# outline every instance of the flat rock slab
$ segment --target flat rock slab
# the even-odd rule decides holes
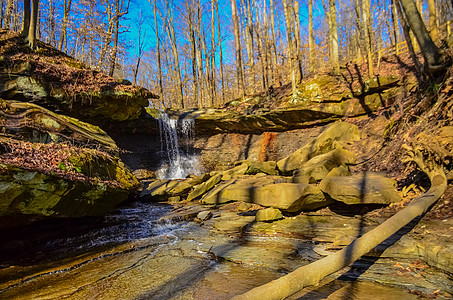
[[[343,176],[329,177],[322,180],[319,186],[322,191],[327,194],[333,199],[349,205],[354,204],[387,204],[399,202],[401,199],[395,188],[396,182],[392,179],[390,179],[376,173],[368,172],[365,172],[350,176]]]
[[[273,208],[269,207],[271,208],[268,208],[262,209],[257,212],[255,217],[257,222],[271,222],[276,220],[283,219],[283,216],[280,210]]]

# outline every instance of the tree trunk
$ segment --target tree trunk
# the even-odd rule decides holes
[[[3,26],[4,29],[10,29],[11,19],[11,18],[13,11],[14,4],[14,0],[7,0],[7,4],[6,5],[4,21]],[[24,2],[24,6],[25,8],[25,4]]]
[[[143,20],[143,16],[140,10],[139,18],[138,37],[138,53],[137,62],[134,71],[134,84],[137,85],[137,78],[140,65],[143,53],[145,38],[146,40],[146,30],[142,37]]]
[[[252,91],[254,91],[256,83],[256,78],[255,80],[256,75],[254,59],[254,37],[253,32],[254,30],[252,22],[251,11],[250,6],[251,8],[250,0],[247,0],[247,3],[244,3],[244,0],[241,0],[242,7],[244,15],[245,29],[245,41],[247,53],[247,63],[249,67],[249,73],[248,77],[252,79],[250,83],[245,83],[246,86],[252,85]]]
[[[198,85],[197,64],[197,53],[195,36],[194,27],[193,17],[194,17],[192,8],[189,3],[187,8],[188,12],[188,19],[189,35],[191,47],[191,54],[193,85],[193,91],[194,103],[199,107],[201,107],[201,103],[199,103],[198,95],[199,89]]]
[[[265,58],[266,54],[265,53],[264,46],[265,40],[264,43],[261,35],[262,31],[261,29],[262,27],[260,20],[258,18],[255,33],[256,31],[257,48],[257,52],[260,63],[261,69],[261,74],[262,90],[266,92],[268,88],[266,75],[266,62]]]
[[[217,98],[216,83],[216,67],[215,56],[216,52],[215,41],[215,17],[214,19],[215,0],[211,0],[211,51],[210,55],[211,59],[211,86],[212,94],[211,105],[214,106],[216,102],[215,99]]]
[[[162,67],[162,63],[160,45],[160,41],[158,24],[157,19],[157,13],[156,0],[152,0],[153,4],[153,9],[155,25],[156,39],[157,54],[158,68],[158,91],[160,100],[162,107],[166,108],[165,107],[163,97],[163,84]]]
[[[245,97],[245,89],[243,73],[242,57],[241,42],[239,30],[239,26],[238,22],[237,11],[236,0],[231,0],[232,17],[234,34],[235,40],[235,46],[236,66],[238,86],[238,92],[243,96],[241,97]]]
[[[220,69],[221,82],[222,90],[222,103],[226,102],[225,101],[225,92],[224,77],[223,62],[222,47],[222,43],[220,26],[220,22],[218,10],[218,2],[217,0],[213,0],[215,1],[216,10],[217,24],[218,37],[219,43],[219,49]]]
[[[64,5],[64,15],[62,25],[61,34],[58,47],[59,50],[62,51],[64,43],[65,42],[67,38],[66,35],[67,27],[72,0],[65,0]]]
[[[298,83],[300,83],[303,77],[302,62],[302,57],[301,46],[302,48],[301,39],[300,27],[299,6],[299,2],[300,1],[296,0],[293,5],[295,18],[294,32],[296,36],[296,64],[298,71],[299,74]]]
[[[108,1],[103,1],[104,6],[106,10],[108,17],[108,27],[107,31],[104,36],[105,36],[105,40],[103,46],[101,47],[101,51],[98,62],[97,67],[100,71],[104,66],[104,62],[111,40],[112,36],[114,32],[114,24],[115,24],[112,4]]]
[[[272,74],[272,83],[275,85],[279,77],[278,64],[278,59],[277,48],[275,31],[275,27],[274,6],[274,0],[270,0],[271,20],[271,24],[272,44],[273,55]]]
[[[393,28],[394,46],[395,50],[395,54],[398,55],[397,44],[401,41],[400,34],[398,23],[397,11],[396,2],[398,0],[391,0],[392,21]]]
[[[438,35],[437,18],[435,1],[433,0],[428,0],[429,18],[429,25],[431,37],[433,40],[437,40]]]
[[[30,28],[31,15],[30,4],[30,0],[24,0],[24,4],[23,21],[22,26],[21,37],[28,39],[29,32]]]
[[[201,24],[202,20],[201,11],[200,0],[197,0],[197,27],[198,45],[197,56],[198,76],[198,80],[199,80],[198,84],[200,97],[199,96],[200,107],[203,107],[204,105],[205,96],[204,92],[205,78],[203,66],[203,60],[202,39]]]
[[[262,14],[263,16],[264,34],[263,32],[264,38],[264,50],[263,48],[264,56],[264,63],[265,67],[264,69],[266,84],[266,93],[268,92],[271,85],[269,70],[270,68],[272,54],[270,45],[269,36],[269,27],[267,9],[266,1],[264,1],[263,4],[263,10]]]
[[[169,7],[169,3],[167,1],[167,8],[168,18],[166,26],[168,35],[170,40],[170,44],[172,49],[173,57],[175,66],[176,78],[176,84],[178,91],[179,102],[180,108],[185,109],[183,88],[180,65],[179,56],[176,39],[174,27],[174,21],[172,8]]]
[[[396,5],[397,10],[402,27],[409,53],[413,62],[416,67],[416,75],[418,79],[422,79],[421,78],[422,65],[418,59],[413,46],[410,31],[410,29],[406,21],[406,17],[402,11],[401,4],[399,1],[395,3]]]
[[[330,48],[331,58],[330,56],[331,67],[334,73],[337,74],[339,73],[339,55],[338,34],[337,17],[335,0],[329,0],[329,34]]]
[[[309,73],[313,75],[315,68],[314,45],[314,41],[313,20],[313,0],[308,0],[309,21],[309,25],[308,23],[309,29],[308,43],[309,45]]]
[[[362,35],[363,37],[362,30],[362,20],[361,7],[359,3],[359,0],[355,0],[354,3],[354,8],[356,16],[356,22],[357,32],[356,36],[357,48],[357,55],[360,60],[362,56],[362,49],[361,51],[362,41]]]
[[[288,54],[290,65],[291,78],[292,88],[292,95],[295,96],[297,91],[296,80],[295,53],[292,40],[292,13],[289,6],[288,0],[283,0],[284,11],[285,15],[286,25],[287,40],[288,46]]]
[[[36,36],[38,20],[37,20],[39,5],[39,0],[33,0],[30,4],[30,0],[24,0],[24,13],[22,25],[22,30],[20,35],[30,47],[33,51],[36,47]],[[30,5],[31,4],[31,8]]]
[[[369,77],[373,77],[374,73],[373,68],[373,59],[371,45],[371,27],[370,8],[370,4],[369,0],[362,0],[362,18],[363,30],[365,38],[365,46],[367,55],[368,71],[368,75]]]
[[[420,49],[425,60],[425,65],[427,68],[428,72],[432,73],[436,72],[440,69],[443,70],[445,69],[444,62],[442,58],[439,50],[432,40],[425,26],[418,10],[415,4],[414,0],[400,0],[401,4],[409,26],[414,34],[420,47]]]
[[[54,15],[55,9],[54,5],[53,0],[49,0],[49,24],[50,28],[49,29],[50,39],[50,43],[53,47],[54,46],[56,45],[56,41],[55,34],[56,34],[55,25]]]
[[[116,60],[118,48],[119,28],[120,8],[120,2],[121,1],[117,0],[115,2],[115,18],[113,47],[112,52],[109,71],[109,76],[113,77],[116,63]]]
[[[431,171],[427,170],[424,166],[423,162],[416,161],[422,169],[426,172],[430,179],[431,183],[431,188],[424,194],[416,198],[405,208],[369,232],[354,240],[353,242],[343,249],[322,259],[300,268],[284,276],[269,283],[253,289],[244,294],[232,298],[238,300],[247,299],[283,299],[299,291],[305,287],[316,284],[325,277],[349,265],[370,251],[399,230],[415,218],[420,216],[430,208],[443,194],[447,186],[447,180],[443,170],[439,167]]]

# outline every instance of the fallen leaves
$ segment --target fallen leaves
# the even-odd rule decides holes
[[[102,182],[110,186],[119,186],[118,182],[111,180],[107,180],[95,177],[91,177],[86,174],[81,173],[81,167],[75,165],[68,160],[70,157],[79,156],[88,151],[95,157],[100,156],[109,158],[109,154],[93,149],[86,149],[62,143],[50,143],[46,144],[40,143],[34,143],[16,140],[11,138],[0,137],[0,146],[3,150],[0,155],[0,164],[11,165],[24,169],[41,172],[50,175],[56,175],[71,180],[80,180],[95,183]],[[5,171],[3,167],[0,172]]]

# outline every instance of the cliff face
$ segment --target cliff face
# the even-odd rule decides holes
[[[119,81],[104,74],[88,68],[84,64],[39,41],[37,52],[31,52],[21,41],[17,34],[7,31],[0,31],[0,98],[28,102],[32,102],[56,112],[64,114],[98,125],[104,125],[112,121],[122,121],[138,119],[144,111],[144,107],[148,106],[148,99],[158,97],[146,89],[136,86],[125,80]]]
[[[127,199],[129,194],[137,190],[139,183],[117,156],[118,149],[114,141],[102,130],[98,127],[67,116],[56,114],[35,104],[25,102],[9,101],[0,99],[0,123],[2,130],[0,138],[0,218],[18,216],[25,220],[37,219],[50,216],[61,217],[92,216],[106,213],[119,203]],[[0,226],[8,225],[0,221]]]
[[[39,41],[37,52],[31,52],[21,41],[16,33],[0,30],[0,217],[0,227],[9,226],[16,220],[27,222],[45,217],[71,217],[103,215],[136,192],[140,185],[138,181],[119,158],[120,151],[115,142],[106,132],[96,125],[104,126],[139,119],[148,104],[148,99],[156,96],[143,88],[131,85],[127,80],[119,82],[101,73],[89,69],[81,63]]]

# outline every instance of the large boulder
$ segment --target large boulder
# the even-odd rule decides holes
[[[323,179],[328,175],[330,171],[337,167],[355,163],[356,161],[356,156],[352,153],[346,150],[342,149],[335,149],[325,154],[319,155],[312,158],[308,161],[303,164],[301,168],[296,170],[294,175],[299,176],[299,177],[304,175],[310,178],[310,177],[318,181]]]
[[[187,201],[190,201],[196,199],[210,190],[218,183],[219,183],[223,175],[221,174],[216,174],[208,179],[208,180],[199,184],[195,186],[192,192],[190,192],[187,198]]]
[[[180,180],[160,179],[158,179],[150,182],[142,192],[140,196],[143,198],[149,196],[153,200],[164,201],[171,197],[176,197],[188,193],[192,186],[190,183],[190,180]]]
[[[336,148],[342,148],[337,142],[350,142],[360,140],[360,133],[358,127],[352,124],[344,122],[338,122],[330,125],[316,138],[292,154],[284,158],[277,162],[277,165],[280,170],[285,173],[289,173],[295,170],[303,167],[303,164],[315,156],[327,153]]]
[[[253,190],[253,198],[251,199],[253,203],[268,207],[273,207],[288,212],[298,212],[302,210],[312,210],[327,206],[331,202],[326,199],[320,189],[314,185],[306,184],[284,183],[276,183],[259,187]]]
[[[244,173],[248,175],[253,175],[258,173],[262,173],[270,175],[278,175],[279,173],[277,169],[277,166],[275,161],[264,161],[266,162],[260,161],[247,161],[245,162],[248,166],[248,170]]]
[[[129,194],[137,192],[139,185],[137,180],[117,157],[92,149],[86,149],[60,144],[42,144],[19,141],[9,138],[1,138],[0,146],[0,216],[32,216],[37,218],[46,216],[67,217],[92,216],[104,214],[121,202],[128,199]]]
[[[320,189],[313,185],[301,183],[281,183],[265,182],[265,184],[257,185],[236,184],[233,182],[229,182],[219,186],[200,200],[205,204],[220,204],[235,201],[239,201],[257,204],[262,206],[278,208],[283,211],[290,212],[297,212],[303,210],[311,210],[326,206],[332,201],[326,199]]]
[[[137,187],[137,183],[130,178],[130,186],[124,185],[117,186],[118,182],[103,182],[89,181],[81,179],[73,179],[63,176],[25,169],[10,165],[0,164],[0,216],[28,216],[34,219],[51,216],[60,217],[100,216],[110,211],[117,205],[127,199],[132,189]],[[122,182],[127,184],[126,179]]]
[[[396,182],[379,174],[370,172],[365,172],[350,176],[346,176],[328,177],[322,180],[319,186],[322,191],[327,194],[333,199],[349,205],[352,204],[387,204],[399,202],[401,199],[395,188]]]

